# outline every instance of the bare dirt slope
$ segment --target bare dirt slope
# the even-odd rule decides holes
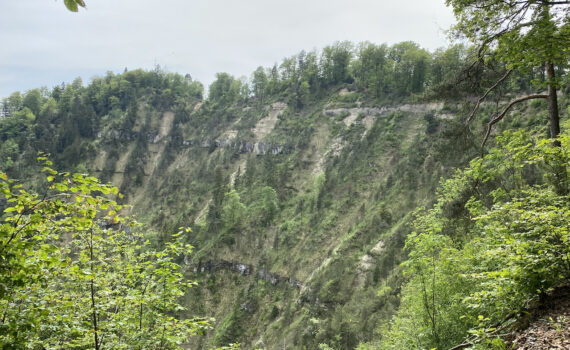
[[[530,324],[524,329],[517,332],[512,343],[514,349],[521,350],[542,350],[551,349],[570,350],[570,283],[551,292],[547,297],[532,313]]]

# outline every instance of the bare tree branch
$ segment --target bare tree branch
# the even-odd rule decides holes
[[[535,25],[538,21],[531,21],[527,22],[519,23],[511,27],[507,26],[507,27],[494,34],[482,39],[483,39],[478,52],[479,56],[480,56],[484,49],[487,45],[506,34],[510,33],[516,30]],[[512,19],[508,22],[512,23]],[[526,14],[526,8],[525,11]]]
[[[549,95],[545,94],[533,94],[535,95],[530,95],[519,98],[512,101],[505,107],[501,113],[494,118],[488,123],[487,128],[486,134],[480,148],[483,148],[490,134],[493,125],[502,120],[508,111],[516,104],[525,101],[533,99],[547,99]]]
[[[495,330],[489,332],[488,334],[497,334],[501,331],[512,325],[512,324],[507,323],[512,320],[519,315],[517,312],[513,312],[505,317],[504,319],[492,325],[489,329],[495,328]],[[459,350],[474,345],[474,338],[470,336],[465,342],[448,349],[449,350]]]
[[[559,5],[561,5],[570,4],[570,1],[555,1],[541,0],[542,4],[550,6]]]
[[[482,39],[482,42],[479,46],[477,50],[476,56],[468,67],[461,72],[465,74],[465,78],[459,79],[455,79],[459,82],[465,80],[471,76],[471,72],[478,64],[482,64],[485,53],[489,47],[490,44],[502,36],[514,30],[518,30],[530,26],[535,25],[537,21],[531,21],[527,22],[519,23],[511,28],[507,27],[492,35]],[[502,77],[499,83],[503,81]],[[492,89],[496,88],[496,86],[493,86]],[[526,14],[526,9],[521,9],[524,10]],[[469,119],[473,118],[471,115]]]
[[[498,86],[511,74],[512,70],[513,69],[510,69],[506,71],[506,72],[495,84],[486,91],[484,95],[479,98],[475,106],[466,121],[467,126],[471,122],[481,103],[482,102],[483,102],[490,92],[494,90]]]
[[[449,349],[447,350],[458,350],[466,348],[473,345],[472,343],[464,343],[460,344]]]

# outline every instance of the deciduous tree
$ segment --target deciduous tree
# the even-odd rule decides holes
[[[160,250],[151,249],[149,241],[139,233],[135,223],[119,215],[121,208],[111,197],[117,194],[117,188],[102,184],[95,178],[79,174],[59,173],[51,169],[49,161],[44,159],[47,179],[46,189],[40,194],[25,190],[0,171],[0,204],[2,211],[0,225],[0,349],[181,349],[180,344],[208,325],[204,320],[177,317],[184,309],[178,300],[193,283],[185,280],[177,256],[189,255],[191,247],[183,243],[184,229],[178,233]]]
[[[518,103],[532,99],[544,99],[548,101],[550,131],[550,137],[554,139],[559,135],[560,131],[557,90],[562,80],[560,75],[566,72],[570,56],[570,28],[569,9],[570,1],[562,0],[494,0],[487,1],[475,0],[446,0],[447,5],[452,7],[459,23],[454,28],[457,34],[462,34],[478,46],[478,55],[475,64],[483,62],[488,54],[492,53],[500,60],[506,64],[507,69],[504,75],[480,98],[468,119],[472,120],[481,102],[509,76],[513,70],[526,71],[540,66],[544,67],[545,74],[537,93],[517,98],[509,102],[500,113],[491,118],[483,144],[487,139],[493,125],[505,117],[510,108]],[[546,94],[539,91],[544,87],[548,88]]]

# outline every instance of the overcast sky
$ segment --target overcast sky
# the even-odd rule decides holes
[[[204,0],[86,0],[88,8],[76,13],[67,12],[61,0],[0,0],[0,97],[4,97],[17,90],[23,91],[42,86],[52,87],[80,76],[88,83],[91,77],[104,75],[107,71],[122,72],[125,67],[151,69],[158,64],[169,72],[188,73],[207,86],[214,80],[216,72],[227,72],[237,77],[250,75],[257,66],[270,66],[302,50],[319,49],[336,41],[349,40],[355,42],[366,41],[391,44],[411,39],[430,51],[448,44],[444,31],[453,23],[453,16],[442,0]]]

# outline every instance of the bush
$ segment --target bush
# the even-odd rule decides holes
[[[164,249],[156,251],[150,248],[150,242],[139,233],[136,223],[118,214],[123,207],[110,198],[117,195],[117,188],[102,184],[95,178],[79,174],[58,173],[50,168],[51,163],[43,158],[46,165],[43,170],[47,175],[46,189],[42,195],[29,192],[0,172],[0,191],[4,207],[0,225],[0,306],[3,311],[3,320],[0,326],[0,343],[4,349],[38,348],[93,349],[155,348],[182,349],[179,345],[190,336],[208,327],[208,323],[199,319],[182,319],[175,316],[183,309],[177,300],[195,283],[184,281],[178,256],[189,254],[192,247],[182,242],[184,230],[173,235],[174,239],[166,244]]]
[[[448,348],[465,340],[475,343],[500,343],[496,333],[497,325],[508,327],[508,321],[521,312],[530,299],[541,295],[570,278],[570,198],[563,186],[568,184],[568,166],[570,162],[570,148],[566,137],[561,138],[562,147],[555,147],[551,140],[534,140],[522,132],[515,132],[498,137],[499,146],[484,157],[473,160],[470,166],[442,184],[435,207],[428,211],[420,210],[416,213],[415,230],[407,239],[406,246],[409,252],[409,260],[404,263],[404,269],[409,279],[403,288],[401,308],[386,330],[381,348]],[[542,184],[528,183],[523,175],[529,171],[543,174]],[[448,215],[449,202],[462,207],[469,217]],[[465,192],[471,194],[469,198],[464,197]]]

